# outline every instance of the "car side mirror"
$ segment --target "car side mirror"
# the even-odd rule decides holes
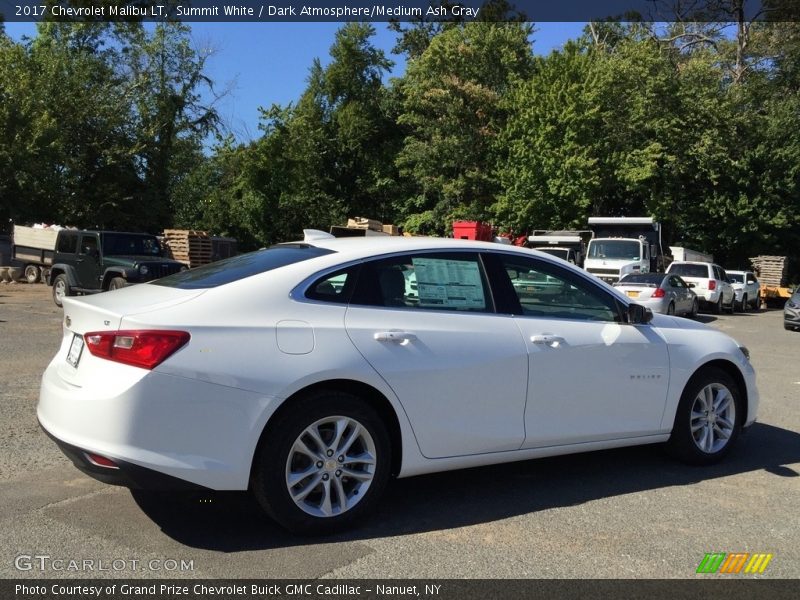
[[[695,284],[690,282],[686,285],[690,288],[694,288],[695,286]]]
[[[650,309],[638,304],[630,304],[627,309],[627,322],[630,324],[647,324],[652,320],[653,316],[651,309]]]

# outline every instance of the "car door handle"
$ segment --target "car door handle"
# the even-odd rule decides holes
[[[540,334],[538,335],[531,335],[530,340],[533,344],[542,345],[547,345],[553,347],[559,347],[566,340],[562,337],[551,334]]]
[[[375,332],[374,337],[375,341],[400,343],[402,345],[406,344],[417,339],[416,335],[412,333],[403,331],[386,331],[382,332]]]

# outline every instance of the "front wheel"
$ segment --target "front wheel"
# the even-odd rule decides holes
[[[712,464],[723,458],[730,450],[739,434],[744,416],[740,390],[738,385],[728,373],[712,366],[693,376],[685,388],[678,406],[672,433],[667,445],[671,452],[683,461],[694,464]]]
[[[112,291],[118,289],[124,288],[127,284],[126,280],[121,277],[113,277],[109,283],[108,291]]]
[[[744,295],[743,295],[741,303],[739,308],[740,312],[745,313],[747,312],[749,307],[748,304],[748,299],[746,294]]]
[[[331,533],[360,523],[380,496],[389,478],[391,461],[389,437],[383,422],[370,406],[355,396],[340,392],[322,392],[298,401],[265,433],[265,437],[257,452],[251,485],[253,493],[266,512],[285,528],[295,533],[308,534]]]

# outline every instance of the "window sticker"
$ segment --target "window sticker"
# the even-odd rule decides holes
[[[486,304],[480,274],[479,265],[473,261],[465,261],[429,258],[413,258],[413,264],[417,282],[417,290],[420,307],[463,309],[486,309]]]

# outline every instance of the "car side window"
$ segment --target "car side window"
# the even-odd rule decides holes
[[[748,273],[746,277],[746,281],[748,284],[752,284],[757,283],[757,280],[753,274]]]
[[[683,281],[677,277],[674,276],[669,278],[669,283],[672,287],[681,288],[682,288],[686,287]]]
[[[502,272],[508,277],[519,302],[521,313],[526,316],[580,320],[620,322],[620,317],[616,300],[610,295],[575,274],[551,264],[521,257],[505,255],[501,259],[503,266]]]
[[[475,253],[419,253],[371,261],[362,266],[352,303],[357,304],[386,307],[467,312],[493,312],[493,306],[487,282],[479,256]]]
[[[92,235],[84,235],[81,240],[80,249],[80,254],[89,255],[96,254],[98,247],[97,238]]]
[[[305,295],[309,299],[335,303],[349,303],[355,284],[359,267],[357,266],[334,272],[325,275],[314,282],[307,290]]]
[[[78,233],[62,233],[58,239],[58,245],[57,250],[59,253],[72,254],[76,253],[78,245]]]

